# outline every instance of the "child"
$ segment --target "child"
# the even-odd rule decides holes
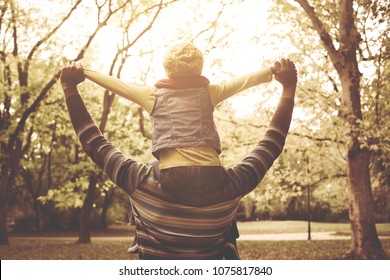
[[[237,93],[246,89],[272,80],[273,68],[268,68],[252,73],[222,84],[211,84],[207,78],[201,75],[203,68],[203,56],[200,50],[191,43],[180,43],[170,48],[164,58],[163,65],[168,78],[157,82],[154,87],[127,84],[114,77],[101,74],[84,68],[84,73],[87,78],[114,93],[133,101],[142,107],[151,115],[153,128],[152,153],[159,160],[160,178],[161,185],[185,204],[191,206],[198,206],[207,205],[218,201],[218,197],[207,194],[213,192],[214,195],[224,179],[222,175],[222,168],[219,156],[221,152],[220,139],[213,120],[213,109],[222,101]],[[231,234],[238,238],[238,232]],[[235,243],[235,237],[230,242]]]

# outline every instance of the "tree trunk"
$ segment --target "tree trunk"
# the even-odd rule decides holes
[[[361,140],[363,135],[361,124],[363,117],[361,108],[360,93],[360,75],[356,55],[356,48],[351,47],[345,49],[341,60],[344,67],[338,70],[343,90],[343,101],[344,107],[341,115],[350,131],[349,134],[349,144],[347,152],[348,185],[349,205],[349,212],[352,237],[350,250],[344,256],[349,259],[387,259],[388,257],[379,240],[375,225],[375,219],[374,204],[372,194],[370,173],[369,166],[371,153],[366,143]]]
[[[93,208],[93,204],[96,187],[97,182],[100,176],[98,175],[91,175],[89,179],[89,184],[85,200],[82,208],[80,213],[79,236],[78,244],[79,243],[89,243],[91,242],[90,231],[90,219]]]
[[[2,160],[1,167],[0,190],[0,245],[9,245],[8,234],[8,229],[7,225],[8,213],[9,187],[10,178],[11,174],[10,170],[11,168],[10,164],[9,155],[5,149],[3,149],[5,145],[2,144],[2,148],[1,153],[3,154],[1,160]]]
[[[357,149],[349,149],[348,154],[348,169],[349,185],[348,185],[350,209],[350,216],[352,235],[350,252],[346,253],[345,258],[352,259],[387,259],[388,257],[379,240],[375,225],[375,218],[373,206],[373,199],[371,189],[369,170],[369,164],[370,152],[366,149],[361,149],[357,147]]]
[[[7,217],[8,201],[7,180],[8,177],[6,173],[6,169],[5,165],[7,164],[2,164],[1,176],[0,195],[0,245],[9,245],[8,235],[7,224]]]
[[[346,126],[350,130],[348,134],[349,139],[348,154],[347,158],[349,206],[351,225],[352,242],[350,250],[346,255],[347,258],[354,259],[388,259],[389,257],[383,249],[378,237],[375,225],[374,205],[372,195],[369,167],[370,153],[366,143],[362,142],[361,122],[363,118],[361,107],[360,94],[360,80],[361,74],[358,67],[357,52],[361,38],[355,23],[354,0],[338,0],[338,19],[339,27],[338,34],[339,48],[336,49],[331,36],[313,8],[307,0],[295,0],[304,10],[310,19],[320,38],[335,68],[339,75],[343,91],[343,104],[340,116],[344,119]]]
[[[91,243],[90,234],[90,217],[92,212],[94,196],[95,191],[97,182],[101,175],[100,173],[90,176],[89,180],[89,184],[86,197],[82,208],[80,214],[79,234],[79,238],[78,243]],[[110,112],[110,108],[115,97],[114,93],[110,95],[107,90],[104,95],[103,109],[102,116],[100,122],[99,128],[102,133],[104,132],[108,116]]]
[[[105,195],[102,207],[101,220],[100,218],[101,223],[101,227],[105,232],[108,228],[107,219],[107,215],[110,204],[111,206],[112,199],[114,195],[115,191],[115,189],[113,188],[106,192],[105,191]]]
[[[34,212],[35,215],[34,222],[35,231],[38,232],[42,231],[41,230],[41,213],[40,208],[37,201],[35,200],[33,204]]]
[[[312,217],[311,208],[311,189],[310,184],[307,188],[307,202],[308,218],[307,216],[308,222],[308,232],[307,230],[308,235],[307,239],[310,240],[311,240],[311,221]]]
[[[0,189],[0,245],[9,245],[8,234],[7,222],[8,216],[8,203],[10,190],[14,183],[19,171],[19,165],[22,155],[22,144],[19,139],[14,142],[14,149],[10,151],[4,150],[0,151],[3,153],[2,158],[1,168]],[[2,149],[4,146],[2,144]]]

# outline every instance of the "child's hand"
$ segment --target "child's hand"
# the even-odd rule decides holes
[[[281,69],[281,65],[280,62],[277,61],[273,64],[275,65],[271,67],[272,73],[273,75],[277,75],[275,74],[279,73],[280,69]]]
[[[297,83],[297,71],[293,62],[288,59],[283,59],[279,62],[276,62],[274,67],[275,71],[275,79],[281,83],[285,88],[288,87],[293,86],[295,87]]]

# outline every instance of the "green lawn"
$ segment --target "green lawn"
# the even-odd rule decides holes
[[[307,232],[308,228],[308,221],[260,221],[256,222],[249,222],[237,223],[241,234],[269,234],[276,233],[302,233]],[[350,223],[327,223],[311,222],[311,232],[335,232],[342,235],[346,234],[350,234]],[[383,224],[377,224],[376,226],[378,234],[383,235],[390,236],[390,223],[385,223]]]
[[[241,258],[251,260],[257,259],[270,260],[331,260],[342,259],[344,253],[348,251],[350,244],[350,240],[313,240],[311,241],[304,240],[300,241],[247,241],[239,242],[238,246]],[[381,242],[386,252],[390,255],[390,239],[383,239]]]
[[[49,233],[44,234],[10,235],[10,246],[0,246],[0,259],[11,259],[101,259],[105,260],[126,259],[138,259],[137,255],[127,255],[126,250],[131,240],[133,231],[126,226],[117,226],[106,232],[93,232],[92,244],[76,244],[77,234],[73,232]],[[239,241],[238,246],[242,259],[266,259],[270,260],[301,259],[312,260],[340,259],[350,246],[350,240],[308,240],[290,241]],[[240,234],[298,233],[307,231],[307,223],[303,221],[263,221],[239,223]],[[316,223],[312,223],[312,231],[330,231],[345,234],[349,234],[349,224]],[[390,236],[390,224],[378,224],[377,229],[380,236]],[[382,245],[390,256],[390,238],[381,238]]]
[[[130,258],[134,259],[138,259],[138,255],[133,255],[129,256],[126,251],[130,241],[123,240],[102,239],[94,240],[89,244],[78,244],[74,241],[78,239],[68,237],[59,239],[47,238],[35,238],[21,239],[19,238],[10,240],[11,244],[10,246],[0,246],[0,255],[2,260],[7,259],[43,260],[111,260],[120,259],[125,260]]]

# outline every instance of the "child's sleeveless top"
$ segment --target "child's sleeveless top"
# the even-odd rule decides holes
[[[172,80],[166,80],[160,81],[156,84],[155,101],[154,106],[151,113],[153,130],[152,145],[152,152],[155,157],[159,158],[158,154],[159,150],[166,148],[194,147],[201,146],[209,146],[215,149],[219,155],[221,152],[220,139],[214,122],[213,115],[214,109],[210,100],[210,96],[206,86],[208,80],[203,77],[198,77],[204,80],[199,83],[195,79],[188,83],[194,87],[182,88],[177,88],[179,83],[172,82]]]

